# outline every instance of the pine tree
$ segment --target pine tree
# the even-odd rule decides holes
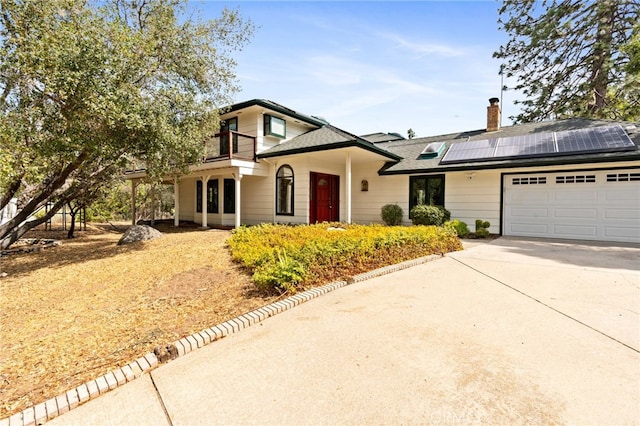
[[[504,0],[500,10],[499,25],[509,36],[509,41],[494,53],[494,57],[504,60],[502,69],[506,76],[514,78],[519,82],[511,89],[520,90],[527,98],[516,102],[523,105],[521,113],[513,118],[517,122],[539,121],[543,119],[571,116],[629,120],[638,119],[637,108],[621,108],[619,99],[625,99],[625,103],[638,102],[628,82],[627,72],[630,56],[623,49],[632,37],[640,9],[640,0],[600,0],[596,1],[574,0],[545,0],[541,2],[533,0]]]

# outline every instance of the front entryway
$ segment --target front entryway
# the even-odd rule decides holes
[[[310,223],[339,221],[339,176],[327,174],[310,172]]]

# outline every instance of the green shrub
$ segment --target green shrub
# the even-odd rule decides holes
[[[381,209],[381,217],[386,225],[390,226],[394,226],[402,224],[403,213],[404,213],[401,207],[396,204],[386,204]]]
[[[228,241],[233,260],[240,263],[252,273],[255,284],[260,288],[292,293],[310,286],[325,284],[337,280],[343,280],[354,275],[384,266],[436,253],[445,253],[461,249],[461,243],[453,231],[433,226],[398,227],[394,226],[323,223],[313,225],[291,226],[267,224],[236,229]]]
[[[276,262],[268,263],[262,265],[254,271],[253,279],[257,287],[263,289],[273,288],[281,292],[296,293],[296,285],[304,281],[306,274],[306,268],[301,262],[291,258],[286,255],[286,251],[282,249],[282,254],[278,249],[277,254],[278,258]]]
[[[491,225],[490,226],[490,222],[481,220],[482,219],[477,219],[475,222],[475,236],[479,238],[486,238],[490,233],[488,229]]]
[[[456,219],[452,221],[445,222],[445,227],[448,226],[452,227],[456,232],[456,233],[459,237],[464,238],[468,236],[469,232],[470,232],[466,223],[461,221],[457,219]]]
[[[436,206],[438,207],[442,210],[443,214],[443,223],[451,220],[451,212],[442,206]]]
[[[429,225],[442,226],[444,222],[444,218],[445,214],[442,208],[436,206],[424,205],[417,205],[411,209],[411,213],[412,223],[415,225]]]

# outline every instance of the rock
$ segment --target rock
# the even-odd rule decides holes
[[[134,225],[129,227],[118,242],[118,245],[121,245],[140,241],[144,241],[151,240],[162,237],[162,233],[159,231],[149,226],[145,225]]]
[[[166,346],[159,346],[154,348],[154,353],[158,359],[159,363],[165,363],[178,357],[178,351],[175,345],[171,344]]]

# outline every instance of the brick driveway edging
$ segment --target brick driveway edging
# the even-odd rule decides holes
[[[150,352],[123,367],[117,369],[39,404],[28,408],[5,419],[0,419],[0,426],[31,426],[40,425],[79,406],[84,403],[138,378],[163,364],[209,344],[280,313],[342,287],[426,263],[441,258],[440,253],[388,266],[354,276],[346,281],[337,281],[302,292],[254,310],[214,326],[180,339],[165,347],[171,355],[166,357],[161,356],[162,363],[155,352]]]

